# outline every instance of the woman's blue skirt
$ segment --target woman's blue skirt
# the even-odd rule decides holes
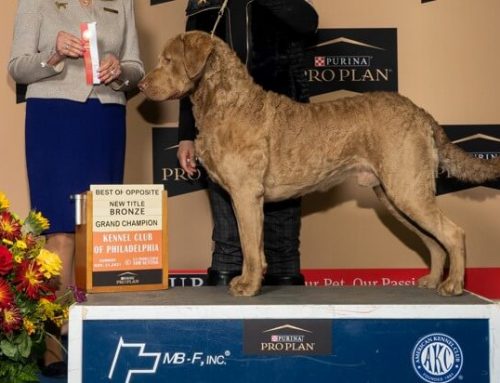
[[[46,233],[72,233],[75,228],[75,205],[70,196],[88,191],[91,184],[119,184],[123,182],[126,129],[125,106],[117,104],[102,104],[96,99],[90,99],[84,103],[67,100],[29,98],[26,104],[26,158],[31,202],[31,206],[49,219],[50,227]]]

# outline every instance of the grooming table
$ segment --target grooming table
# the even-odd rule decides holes
[[[432,290],[409,287],[323,287],[281,286],[264,288],[260,296],[248,298],[236,298],[229,295],[225,287],[178,287],[163,291],[90,294],[86,302],[72,306],[70,311],[69,352],[69,382],[171,383],[208,383],[215,382],[258,383],[329,382],[342,383],[433,382],[500,383],[500,305],[470,293],[457,297],[442,298]]]

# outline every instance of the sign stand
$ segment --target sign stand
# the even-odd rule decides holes
[[[75,199],[77,204],[77,219],[75,233],[75,279],[77,287],[89,293],[128,291],[148,291],[168,288],[167,223],[167,194],[162,185],[93,185],[89,191]]]

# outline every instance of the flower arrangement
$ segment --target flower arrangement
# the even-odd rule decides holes
[[[55,336],[47,331],[48,322],[60,328],[68,318],[69,307],[76,299],[76,288],[69,289],[64,295],[56,297],[57,277],[61,273],[62,263],[58,255],[44,249],[45,237],[40,234],[49,227],[49,222],[40,212],[30,211],[27,217],[23,220],[9,210],[9,202],[4,193],[0,192],[0,382],[19,382],[38,381],[37,375],[38,371],[37,360],[43,356],[46,336]]]

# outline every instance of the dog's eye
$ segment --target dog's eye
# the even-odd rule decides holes
[[[163,60],[165,64],[170,64],[171,62],[171,58],[169,57],[163,57]]]

